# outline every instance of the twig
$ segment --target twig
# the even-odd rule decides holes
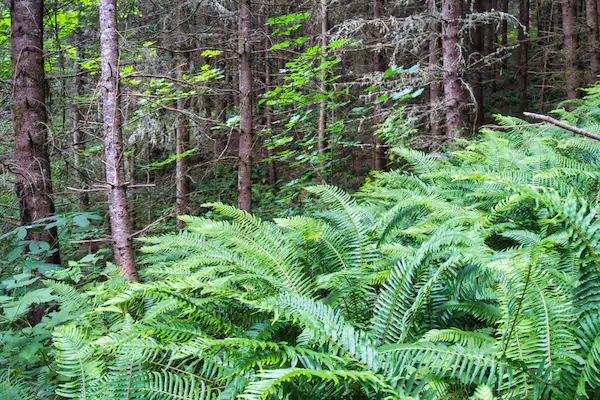
[[[586,136],[593,139],[600,141],[600,135],[591,132],[577,127],[572,126],[568,124],[546,115],[539,114],[527,112],[522,113],[528,117],[541,120],[549,123],[569,131]]]
[[[112,238],[98,238],[96,239],[89,239],[79,240],[69,241],[69,243],[76,244],[92,243],[103,242],[111,242],[113,241]]]
[[[20,226],[20,223],[16,221],[6,220],[2,218],[0,218],[0,223],[4,223],[13,226]]]
[[[83,189],[71,187],[67,186],[66,188],[69,190],[77,192],[102,192],[106,190],[107,189],[102,188],[94,189]]]
[[[482,125],[481,128],[496,129],[509,129],[527,127],[532,127],[539,126],[542,124],[540,123],[533,123],[531,124],[508,125],[505,126],[501,125],[496,125],[490,124]]]
[[[153,222],[144,228],[129,235],[129,239],[130,239],[145,232],[162,221],[173,216],[174,215],[174,211],[164,215]]]

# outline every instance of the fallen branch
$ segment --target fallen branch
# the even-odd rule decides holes
[[[577,127],[572,126],[568,124],[546,115],[539,114],[527,112],[522,113],[528,117],[541,120],[569,131],[586,136],[593,139],[600,141],[600,135],[591,132]]]

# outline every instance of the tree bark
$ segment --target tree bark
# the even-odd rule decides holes
[[[253,125],[252,102],[252,89],[251,50],[250,35],[251,27],[250,0],[240,0],[239,19],[239,55],[238,59],[240,112],[238,183],[238,200],[239,208],[248,212],[252,211],[252,198],[251,194],[252,184],[252,157]]]
[[[374,170],[379,171],[384,170],[385,166],[386,158],[384,142],[380,136],[376,133],[375,137],[374,158]],[[374,72],[384,72],[385,69],[382,51],[376,50],[373,55],[373,66]],[[380,0],[373,0],[373,17],[376,21],[381,18],[381,4]],[[379,125],[382,121],[379,115],[381,112],[381,104],[379,103],[374,106],[375,118],[375,125]],[[381,41],[381,36],[379,28],[376,28],[375,36]]]
[[[85,131],[81,129],[82,117],[82,111],[79,105],[79,100],[84,94],[84,85],[82,73],[83,71],[79,64],[78,60],[82,58],[81,50],[81,46],[77,44],[76,51],[76,59],[74,62],[76,75],[74,79],[74,93],[75,97],[72,110],[73,114],[73,133],[72,137],[73,143],[73,156],[74,178],[77,185],[83,188],[86,184],[82,173],[83,169],[83,165],[81,157],[81,151],[85,150],[85,146],[86,136]],[[89,197],[87,192],[84,191],[77,194],[77,203],[79,211],[87,211],[89,206]],[[77,35],[81,38],[81,33],[77,31]]]
[[[597,0],[587,0],[586,7],[586,18],[588,33],[588,46],[590,50],[591,57],[592,83],[596,82],[600,73],[600,39],[599,12]]]
[[[474,127],[478,128],[485,123],[484,118],[484,99],[482,63],[481,62],[474,68],[473,75],[473,96],[476,104],[475,104]],[[477,22],[472,33],[472,46],[473,52],[477,60],[479,61],[483,58],[484,48],[484,29],[483,24]],[[474,0],[474,10],[478,13],[484,12],[483,0]]]
[[[265,42],[265,93],[269,92],[271,88],[271,60],[269,55],[270,49],[270,33],[269,26],[265,24],[266,33]],[[268,175],[269,183],[273,188],[277,182],[277,169],[276,160],[272,157],[276,156],[274,150],[268,147],[266,150],[268,159]],[[268,101],[265,104],[265,128],[269,135],[272,135],[273,131],[272,120],[272,108]]]
[[[99,16],[100,24],[101,64],[101,89],[103,101],[103,122],[106,176],[111,230],[115,262],[122,270],[127,278],[134,281],[139,281],[134,259],[134,252],[130,236],[131,234],[130,219],[128,214],[121,129],[122,118],[120,104],[118,36],[116,22],[116,0],[100,0]]]
[[[183,113],[185,109],[185,100],[179,97],[176,102],[177,115],[175,121],[175,129],[176,155],[180,156],[176,160],[176,199],[175,212],[177,217],[185,214],[187,210],[189,202],[189,189],[188,166],[188,158],[181,156],[188,149],[189,134],[187,117]],[[179,51],[185,49],[185,29],[183,28],[184,18],[184,0],[177,0],[177,31],[180,41],[176,47]],[[176,67],[176,76],[179,81],[183,80],[183,77],[187,70],[185,57],[180,55],[183,53],[176,53],[179,55],[175,57]],[[184,221],[177,219],[176,225],[178,229],[182,229],[185,225]]]
[[[442,5],[442,43],[444,75],[444,104],[446,111],[446,131],[448,137],[460,137],[468,136],[467,128],[468,118],[466,107],[467,98],[466,91],[462,84],[461,61],[461,54],[459,46],[459,33],[462,21],[463,13],[463,5],[462,0],[443,0]]]
[[[28,226],[37,220],[55,215],[55,208],[51,196],[52,192],[51,169],[48,146],[47,118],[45,100],[45,81],[43,55],[43,0],[11,0],[11,57],[13,76],[13,90],[12,103],[13,125],[15,141],[14,160],[16,194],[19,200],[21,225]],[[53,228],[38,232],[28,231],[26,239],[47,243],[54,252],[45,259],[49,263],[60,264],[60,259],[57,229]]]
[[[429,40],[429,64],[434,73],[429,86],[430,92],[430,105],[431,109],[430,132],[431,136],[435,138],[436,144],[444,136],[442,131],[443,125],[442,121],[443,115],[443,86],[442,82],[437,75],[437,71],[441,70],[440,59],[440,55],[441,49],[440,42],[441,24],[437,21],[438,11],[438,4],[437,0],[429,0],[429,5],[433,20],[431,30],[431,36]]]
[[[490,55],[496,51],[497,41],[497,37],[496,24],[488,23],[486,27],[485,51],[486,55]],[[492,94],[496,92],[496,81],[497,77],[496,70],[496,66],[493,62],[488,68],[486,80],[489,82]],[[497,9],[497,0],[489,0],[487,10],[489,11]]]
[[[501,24],[501,30],[502,46],[506,47],[508,44],[508,20],[505,18],[503,18]],[[506,14],[508,14],[508,0],[498,0],[502,2],[501,5],[501,11]]]
[[[326,130],[326,99],[324,98],[326,91],[326,79],[324,75],[320,81],[320,94],[324,97],[320,100],[319,107],[317,142],[317,146],[321,167],[324,168],[326,155],[325,154]],[[326,48],[328,43],[327,37],[328,27],[328,0],[321,0],[320,4],[321,6],[321,38],[321,50],[323,54],[323,57],[321,61],[322,66],[326,60],[325,56],[327,52]],[[321,70],[321,74],[325,74],[325,70]],[[325,171],[321,171],[322,174]]]
[[[529,47],[528,43],[529,41],[529,19],[530,21],[529,8],[530,4],[529,0],[520,0],[519,15],[519,21],[522,26],[519,27],[518,34],[519,47],[518,54],[517,80],[519,91],[519,113],[525,112],[528,108],[528,59],[529,55],[528,51]]]
[[[563,0],[562,5],[563,27],[564,48],[565,60],[564,68],[565,72],[566,80],[567,99],[573,99],[578,98],[580,95],[577,89],[581,84],[578,70],[577,47],[576,24],[577,8],[576,10],[577,0]]]

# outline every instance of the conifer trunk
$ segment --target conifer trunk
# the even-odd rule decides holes
[[[600,25],[599,27],[600,11],[598,8],[598,0],[587,0],[586,7],[586,18],[588,33],[588,45],[590,50],[591,56],[592,83],[596,82],[600,73]]]
[[[384,142],[380,136],[376,134],[375,137],[374,160],[374,170],[379,171],[384,170],[386,159]],[[373,66],[374,72],[381,72],[385,71],[383,56],[381,51],[376,50],[373,56]],[[381,18],[381,4],[380,0],[373,0],[373,17],[376,21]],[[379,115],[381,112],[381,103],[377,103],[374,108],[375,116],[375,126],[382,122]],[[381,35],[378,26],[375,33],[377,38],[381,40]]]
[[[83,165],[81,157],[81,152],[86,148],[85,144],[86,138],[85,131],[81,129],[82,119],[82,111],[79,105],[79,100],[84,94],[84,84],[82,74],[83,71],[77,60],[82,59],[81,47],[77,45],[76,52],[75,68],[74,89],[75,99],[72,106],[73,118],[73,133],[72,137],[73,143],[73,156],[74,178],[78,186],[83,188],[85,184],[84,177],[82,173]],[[89,197],[87,192],[84,191],[77,194],[77,203],[79,211],[87,211],[89,206]],[[76,34],[81,37],[81,32],[77,29]]]
[[[189,196],[188,158],[181,156],[188,149],[189,134],[187,117],[183,114],[185,110],[185,100],[179,97],[176,101],[177,116],[175,121],[176,153],[179,157],[176,160],[176,199],[175,212],[177,217],[185,214],[188,206]],[[177,31],[179,38],[179,42],[175,49],[180,50],[185,50],[185,29],[183,28],[184,18],[184,0],[177,0]],[[183,77],[187,69],[186,60],[182,53],[178,52],[175,58],[176,66],[176,76],[179,81],[183,80]],[[177,219],[176,225],[178,229],[182,229],[185,225],[184,221]]]
[[[130,237],[131,233],[130,220],[128,213],[121,130],[122,117],[120,104],[118,35],[116,23],[116,0],[100,0],[99,16],[100,22],[101,66],[101,89],[103,101],[103,122],[105,157],[106,179],[108,194],[110,221],[115,262],[122,270],[127,278],[134,281],[140,281],[135,266],[133,247]]]
[[[468,136],[467,128],[468,118],[466,107],[467,98],[466,91],[462,84],[461,61],[461,54],[459,46],[459,33],[464,13],[462,0],[443,0],[442,5],[442,41],[444,76],[444,104],[446,111],[446,131],[448,137],[453,137]]]
[[[519,15],[519,21],[522,26],[519,27],[518,34],[519,45],[518,56],[517,79],[519,90],[519,112],[521,113],[527,111],[528,107],[528,61],[529,39],[528,35],[530,18],[529,11],[530,4],[529,0],[520,0]]]
[[[319,105],[318,127],[317,138],[317,144],[318,154],[321,161],[321,166],[323,167],[325,163],[325,143],[326,137],[325,133],[326,129],[326,98],[321,98]],[[321,50],[324,56],[326,53],[327,44],[328,18],[328,7],[327,0],[321,0],[320,4],[321,6],[321,32],[320,36],[321,42]],[[320,84],[320,91],[322,96],[324,97],[326,92],[326,78],[322,77]],[[325,56],[321,62],[322,65],[326,62]],[[324,74],[324,71],[320,72]]]
[[[474,122],[475,128],[479,128],[484,122],[484,101],[483,78],[483,65],[480,61],[473,71],[473,95],[476,105],[475,109]],[[472,34],[473,45],[472,46],[474,55],[478,61],[483,58],[484,48],[484,28],[481,23],[477,23]],[[484,11],[483,0],[474,0],[474,8],[475,12],[479,13]]]
[[[443,85],[441,81],[438,77],[437,71],[441,70],[440,59],[441,48],[440,43],[441,24],[437,21],[438,9],[438,0],[429,0],[429,6],[433,21],[431,25],[431,36],[429,40],[429,61],[430,67],[434,73],[429,86],[430,92],[430,105],[431,109],[430,128],[430,134],[434,139],[436,143],[442,138],[443,134],[442,130],[443,126],[442,120],[443,116],[442,112],[443,96]]]
[[[14,153],[15,188],[20,208],[20,223],[24,226],[30,225],[37,220],[54,215],[55,211],[52,195],[51,167],[49,158],[47,120],[44,86],[45,82],[43,52],[43,0],[11,0],[11,58],[13,75],[12,84],[13,91],[12,100],[12,113],[15,145]],[[56,250],[46,259],[48,263],[60,264],[57,227],[39,232],[28,231],[26,239],[48,243],[51,249]]]
[[[240,124],[239,143],[238,189],[238,200],[239,208],[248,212],[252,211],[252,198],[251,194],[252,184],[252,144],[253,140],[252,136],[253,132],[252,97],[252,74],[250,61],[251,53],[250,33],[251,27],[250,0],[240,0],[239,19],[239,55],[238,60],[239,82]]]
[[[269,42],[270,33],[269,26],[265,24],[266,30],[266,35],[264,43],[265,49],[265,92],[268,93],[271,89],[271,60],[269,56],[270,48],[270,40]],[[277,167],[275,159],[273,158],[275,154],[274,150],[268,147],[266,150],[268,159],[268,171],[269,183],[271,186],[275,186],[277,182]],[[265,128],[269,135],[273,135],[272,114],[272,107],[269,102],[265,102]]]
[[[577,0],[563,0],[562,5],[563,27],[564,50],[565,58],[564,71],[565,69],[567,98],[572,99],[578,98],[579,96],[577,89],[581,84],[578,71],[577,48],[576,24],[577,8]]]

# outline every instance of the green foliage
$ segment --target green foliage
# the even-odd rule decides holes
[[[379,174],[354,197],[329,184],[305,188],[319,200],[320,211],[267,221],[217,201],[201,205],[210,212],[204,217],[183,217],[188,226],[182,232],[144,239],[142,283],[129,283],[107,271],[108,280],[90,283],[77,270],[84,260],[37,286],[39,279],[26,273],[1,281],[5,289],[21,294],[0,299],[5,308],[3,318],[13,326],[34,301],[54,302],[60,306],[37,325],[19,331],[34,338],[9,355],[37,367],[34,380],[63,398],[125,399],[338,398],[426,399],[437,398],[488,399],[592,399],[600,397],[600,320],[596,312],[600,306],[600,224],[596,202],[600,180],[594,143],[550,127],[531,126],[515,118],[497,117],[504,129],[482,131],[478,138],[460,142],[457,151],[441,154],[428,154],[400,147],[393,152],[406,163],[403,169]],[[26,397],[24,380],[29,372],[12,364],[0,381],[0,391]],[[20,339],[14,329],[1,332],[10,344]],[[53,349],[44,349],[52,329]]]

